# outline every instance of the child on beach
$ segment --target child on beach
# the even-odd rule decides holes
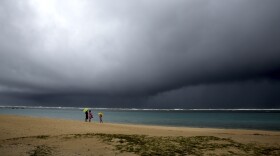
[[[89,122],[91,122],[92,117],[93,119],[93,115],[91,111],[91,110],[89,110],[88,115]]]
[[[99,114],[98,112],[100,123],[103,123],[102,116],[103,118],[103,113],[100,112]]]

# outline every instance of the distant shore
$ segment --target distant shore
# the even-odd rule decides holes
[[[280,154],[280,132],[274,131],[251,130],[229,129],[199,128],[172,127],[156,126],[114,124],[108,123],[100,124],[96,122],[91,123],[79,121],[58,119],[8,115],[0,115],[0,142],[1,140],[0,153],[7,155],[30,155],[35,152],[45,152],[45,154],[64,155],[76,155],[73,153],[84,155],[90,155],[91,153],[95,155],[128,155],[141,154],[143,147],[148,148],[144,152],[151,150],[151,152],[157,152],[155,148],[149,149],[149,146],[142,146],[143,142],[148,139],[161,140],[167,139],[172,141],[167,146],[166,141],[158,143],[168,149],[174,143],[178,149],[173,152],[178,152],[186,146],[193,142],[181,146],[177,145],[176,140],[193,141],[192,139],[197,139],[202,142],[196,142],[204,145],[200,147],[209,147],[203,144],[214,142],[216,146],[217,142],[223,144],[223,148],[217,145],[218,151],[207,149],[195,150],[201,146],[194,147],[192,152],[199,152],[204,151],[210,153],[214,151],[214,155],[220,152],[220,154],[228,154],[232,153],[241,154],[245,152],[258,152],[264,149],[263,152],[268,148],[275,150],[268,155]],[[134,143],[131,138],[141,139]],[[249,150],[242,151],[246,146]],[[142,144],[136,144],[142,140]],[[252,142],[254,146],[249,146]],[[130,144],[133,145],[131,150]],[[228,144],[231,143],[232,147]],[[228,142],[226,144],[222,142]]]

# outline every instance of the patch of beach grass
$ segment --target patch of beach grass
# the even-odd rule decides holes
[[[14,138],[6,139],[6,141],[14,141],[12,140],[16,141],[14,140],[27,139],[34,139],[32,138],[39,139],[46,139],[50,137],[49,135],[39,135],[37,136],[32,136],[20,137]]]
[[[52,148],[48,146],[44,145],[39,145],[41,146],[36,146],[35,149],[27,153],[31,154],[29,155],[32,156],[47,156],[52,155]]]
[[[244,144],[236,142],[231,139],[225,138],[220,138],[212,136],[177,137],[160,137],[140,135],[135,135],[113,134],[91,134],[99,137],[103,141],[113,145],[117,148],[116,149],[122,152],[130,152],[135,153],[141,155],[163,155],[167,156],[172,155],[225,155],[280,155],[280,147],[267,147],[261,146],[254,144]],[[89,133],[85,135],[90,136]],[[221,150],[223,152],[217,152]]]
[[[46,139],[50,137],[49,135],[38,135],[40,136],[35,136],[35,138],[40,139]]]
[[[211,156],[220,155],[226,156],[229,155],[251,155],[258,156],[265,155],[280,156],[280,149],[279,145],[271,146],[267,146],[254,143],[249,144],[241,143],[235,141],[229,138],[221,138],[213,136],[195,136],[191,137],[175,136],[157,136],[137,135],[115,134],[93,133],[87,133],[85,134],[67,134],[55,136],[42,135],[36,136],[25,137],[8,139],[8,140],[25,139],[48,139],[52,138],[61,139],[62,143],[64,141],[75,139],[82,139],[99,138],[101,141],[113,146],[120,152],[129,152],[144,156],[147,155],[162,155],[166,156],[181,155],[193,155],[197,156],[204,155],[213,155]],[[52,148],[45,145],[35,146],[35,150],[29,153],[32,155],[51,155]]]

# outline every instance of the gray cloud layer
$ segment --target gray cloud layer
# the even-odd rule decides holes
[[[32,99],[36,99],[44,97],[52,97],[68,95],[123,96],[128,98],[132,97],[150,96],[173,90],[200,85],[218,84],[259,80],[272,81],[279,81],[280,61],[280,2],[275,0],[234,0],[230,1],[218,0],[203,1],[199,0],[183,0],[167,1],[163,0],[145,1],[134,1],[124,0],[116,2],[108,1],[16,1],[2,0],[0,5],[0,94],[19,97],[23,96]],[[273,93],[280,90],[274,89]]]

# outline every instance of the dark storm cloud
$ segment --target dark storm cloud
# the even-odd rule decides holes
[[[0,95],[17,95],[32,99],[48,97],[62,97],[69,95],[88,96],[92,95],[105,96],[145,96],[154,95],[172,90],[200,85],[241,82],[260,79],[270,81],[279,80],[280,62],[280,2],[271,0],[266,1],[260,0],[234,0],[230,1],[218,0],[203,1],[197,0],[183,0],[167,1],[163,0],[147,1],[132,1],[124,0],[116,2],[108,1],[38,1],[34,0],[26,1],[4,1],[0,1]]]
[[[160,107],[171,108],[189,108],[187,109],[196,108],[253,108],[279,108],[280,98],[279,99],[280,87],[280,81],[269,81],[259,80],[255,81],[249,80],[251,81],[246,81],[229,83],[225,83],[205,85],[200,85],[188,87],[183,88],[162,93],[150,98],[146,101],[146,105],[152,106],[156,108]],[[169,104],[174,104],[173,106]]]

